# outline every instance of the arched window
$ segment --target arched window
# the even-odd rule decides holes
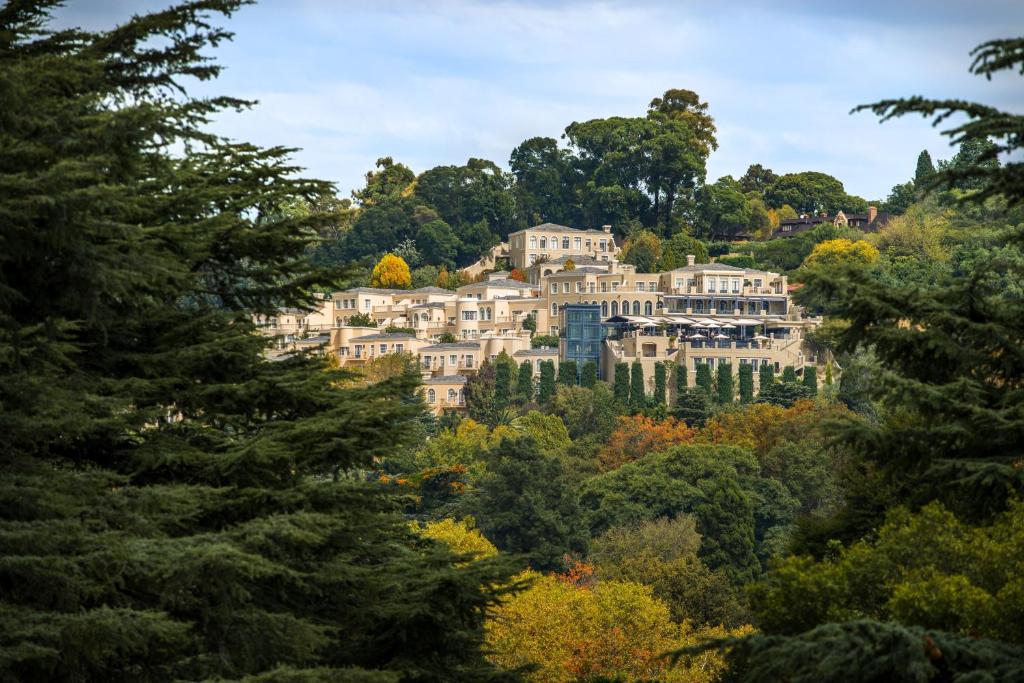
[[[464,390],[460,389],[458,393],[458,397],[459,403],[460,405],[464,403],[465,400],[464,395]]]
[[[612,301],[611,304],[611,316],[617,316],[619,311],[618,310],[618,302],[616,301]]]
[[[632,305],[632,309],[633,315],[640,315],[640,302],[638,301],[634,301]]]
[[[552,235],[550,239],[551,247],[553,249],[557,249],[558,247],[558,240],[557,236]]]
[[[428,399],[428,403],[432,404],[436,402],[436,393],[434,389],[429,389],[427,393]]]
[[[653,311],[652,301],[646,301],[644,305],[644,314],[648,316],[652,315]]]
[[[456,399],[456,392],[455,390],[450,388],[447,393],[448,401],[450,403],[454,403]]]
[[[563,237],[562,240],[562,249],[567,251],[570,247],[570,241],[569,237]]]
[[[621,305],[622,307],[622,315],[630,315],[630,304],[629,300],[624,300]]]
[[[601,313],[602,317],[608,317],[608,302],[606,301],[602,301],[601,304]]]
[[[540,239],[540,248],[543,248],[542,249],[547,247],[547,238],[542,236]]]

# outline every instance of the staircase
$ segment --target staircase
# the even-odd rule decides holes
[[[509,244],[505,241],[493,247],[476,262],[462,269],[462,272],[473,278],[477,277],[486,271],[491,270],[495,267],[496,261],[501,258],[507,258],[509,255]]]

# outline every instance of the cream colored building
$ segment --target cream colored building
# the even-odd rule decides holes
[[[428,409],[438,416],[447,411],[462,411],[466,410],[465,393],[465,387],[468,379],[465,375],[446,375],[430,376],[423,380],[423,385],[420,390]]]
[[[618,253],[618,248],[612,235],[610,226],[605,226],[600,230],[590,229],[582,230],[550,223],[539,225],[509,234],[509,257],[512,268],[525,269],[540,262],[569,257],[574,259],[588,257],[598,261],[610,261],[615,259]]]

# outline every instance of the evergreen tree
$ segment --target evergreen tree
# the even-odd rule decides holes
[[[688,386],[688,371],[686,365],[683,363],[677,363],[675,367],[676,396],[681,395]]]
[[[481,654],[483,619],[510,576],[494,560],[457,564],[448,550],[413,533],[399,513],[400,497],[355,475],[418,434],[417,374],[405,373],[366,387],[314,355],[297,354],[274,363],[265,361],[266,342],[250,321],[284,306],[314,308],[313,286],[329,287],[338,274],[314,269],[306,259],[313,235],[335,217],[315,211],[296,217],[286,206],[330,194],[329,184],[298,178],[285,150],[228,142],[201,129],[217,112],[246,104],[229,98],[192,99],[180,87],[189,78],[212,79],[219,68],[202,53],[230,35],[214,25],[214,14],[232,14],[239,1],[207,0],[128,19],[111,32],[44,32],[52,2],[10,2],[0,9],[0,218],[3,225],[0,255],[0,527],[0,679],[28,681],[249,680],[474,680],[499,677]]]
[[[598,380],[598,365],[593,361],[588,361],[583,364],[581,372],[580,385],[586,388],[593,388],[596,384]]]
[[[573,386],[577,384],[578,374],[578,368],[576,361],[567,360],[561,362],[558,369],[558,383],[564,385]]]
[[[666,368],[664,363],[657,363],[655,366],[655,383],[653,401],[656,405],[662,406],[666,406]]]
[[[498,356],[495,363],[495,408],[499,410],[506,408],[512,401],[513,378],[517,369],[514,362],[508,354],[503,351]]]
[[[635,414],[644,411],[647,406],[647,398],[642,364],[638,361],[634,361],[631,366],[630,373],[629,402],[630,411]]]
[[[803,385],[809,389],[812,395],[817,395],[818,390],[817,379],[817,367],[809,365],[804,367],[803,374]]]
[[[686,422],[688,427],[697,428],[704,426],[710,414],[710,406],[707,394],[702,387],[691,387],[683,390],[677,397],[674,413],[675,417]]]
[[[774,369],[768,362],[762,362],[759,368],[759,395],[775,382]]]
[[[830,360],[826,365],[824,382],[826,386],[833,386],[833,376],[832,363]]]
[[[935,168],[930,153],[926,150],[922,150],[917,159],[914,181],[915,188],[925,188],[931,180],[935,173]]]
[[[787,383],[794,383],[798,382],[796,372],[794,366],[785,366],[782,374],[781,381]]]
[[[630,379],[629,375],[630,369],[628,363],[615,363],[615,370],[613,392],[616,400],[624,409],[629,403],[629,399]]]
[[[733,403],[735,396],[735,392],[731,364],[729,363],[719,363],[717,368],[716,389],[716,400],[719,404],[728,405]]]
[[[540,362],[540,372],[538,396],[538,401],[542,404],[547,404],[553,397],[555,393],[555,368],[554,361],[550,360]]]
[[[713,393],[713,379],[710,365],[706,363],[698,363],[696,369],[696,386],[702,389],[710,400]]]
[[[515,390],[515,400],[520,404],[526,404],[533,400],[535,391],[533,375],[533,367],[531,362],[527,360],[522,362],[519,367]]]
[[[739,367],[739,392],[740,402],[744,404],[752,403],[754,398],[753,385],[753,369],[751,364],[747,363],[742,363]]]
[[[569,484],[561,462],[555,456],[543,454],[532,437],[525,436],[514,439],[504,438],[487,456],[487,472],[478,482],[476,492],[467,504],[485,536],[502,551],[525,556],[534,569],[545,571],[564,569],[563,557],[568,554],[586,552],[587,537],[580,513],[576,488]]]

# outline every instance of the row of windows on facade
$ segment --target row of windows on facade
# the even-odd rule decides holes
[[[447,402],[450,404],[458,403],[460,405],[464,404],[464,390],[460,389],[457,393],[456,390],[450,388],[447,392]],[[427,394],[427,402],[433,404],[437,402],[437,395],[435,389],[428,389]]]
[[[649,301],[645,302],[624,300],[621,304],[621,315],[653,315],[655,309],[663,309],[663,302],[659,301],[656,305]],[[620,314],[620,305],[618,301],[607,302],[603,300],[600,304],[602,317],[616,316]],[[559,304],[555,303],[551,305],[551,316],[558,316]],[[591,305],[598,305],[597,301],[591,301]]]
[[[750,364],[755,372],[763,365],[771,366],[777,374],[781,370],[781,366],[779,362],[774,362],[767,359],[756,359],[739,358],[739,365],[745,365]],[[706,364],[713,370],[716,366],[716,359],[719,364],[725,364],[729,363],[729,359],[709,357],[700,358],[695,356],[692,363],[695,371],[699,365]]]
[[[474,367],[474,362],[475,356],[471,354],[466,354],[461,357],[456,354],[452,354],[447,357],[449,366],[459,366],[460,357],[462,361],[462,367],[470,368]],[[426,369],[430,369],[433,364],[433,356],[429,355],[424,355],[421,360],[422,366]],[[445,367],[445,355],[439,355],[436,367],[441,368]]]
[[[742,302],[733,302],[719,299],[717,303],[713,300],[694,300],[687,302],[673,300],[669,308],[670,312],[686,313],[689,307],[691,313],[698,314],[714,311],[733,311],[734,307],[742,312],[746,307],[746,312],[753,315],[766,314],[769,309],[768,301],[749,301],[745,308]]]
[[[364,349],[372,355],[374,347],[371,343],[370,345],[356,344],[353,350],[353,358],[364,358]],[[392,353],[404,353],[404,344],[397,343],[392,346]],[[383,343],[379,345],[379,354],[384,355],[388,353],[388,344]],[[340,347],[339,351],[341,356],[346,357],[350,354],[348,347]]]
[[[559,244],[561,244],[561,250],[570,250],[570,237],[562,237],[561,240],[556,236],[547,237],[543,236],[538,237],[534,235],[529,237],[529,248],[534,249],[539,248],[543,249],[550,248],[555,250],[559,249]],[[584,249],[591,252],[593,245],[593,241],[589,238],[584,241],[582,237],[574,237],[572,240],[573,249],[580,251]],[[598,242],[598,250],[603,252],[608,251],[610,247],[613,243],[609,240],[601,239]]]

